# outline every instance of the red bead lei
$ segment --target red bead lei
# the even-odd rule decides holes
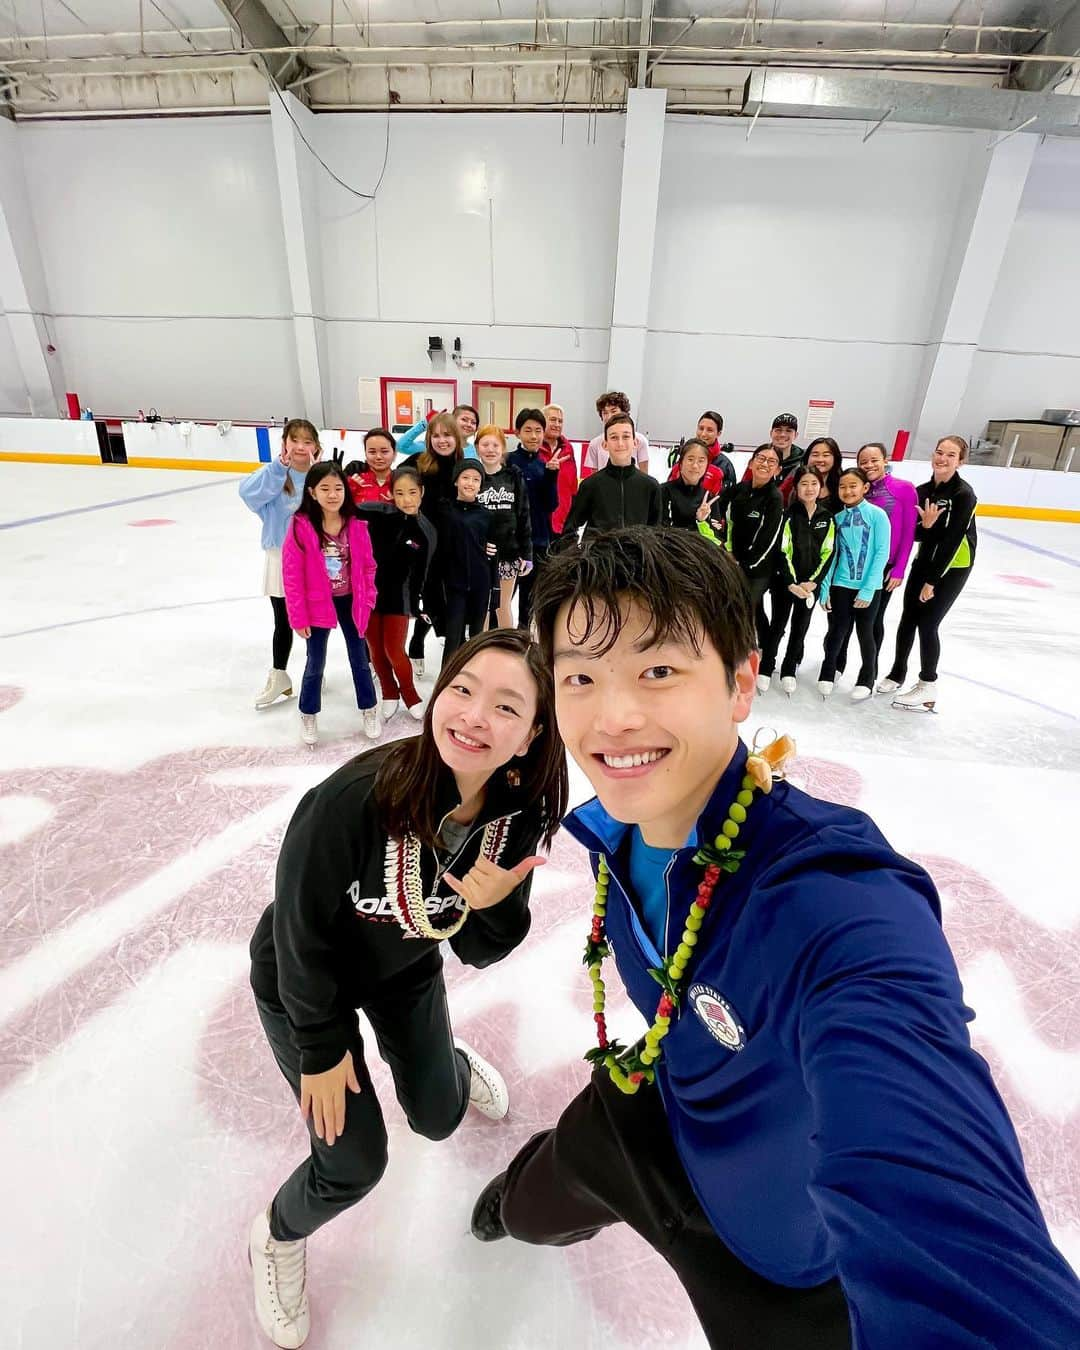
[[[662,967],[649,972],[662,988],[653,1023],[637,1046],[628,1049],[609,1039],[605,1017],[606,992],[602,974],[602,961],[611,953],[606,940],[605,920],[610,874],[605,857],[599,858],[591,928],[585,949],[584,962],[593,985],[593,1007],[598,1045],[584,1056],[592,1063],[603,1062],[617,1088],[628,1094],[636,1093],[643,1082],[654,1082],[654,1066],[662,1056],[662,1041],[668,1033],[679,1003],[679,987],[693,956],[700,929],[721,876],[737,871],[745,854],[732,848],[758,789],[771,790],[771,767],[763,774],[764,761],[751,755],[738,794],[716,839],[697,853],[694,860],[704,868],[677,947]]]

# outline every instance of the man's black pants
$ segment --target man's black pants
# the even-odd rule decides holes
[[[500,1215],[509,1235],[531,1244],[561,1246],[589,1239],[606,1226],[625,1221],[667,1261],[686,1290],[713,1350],[849,1350],[851,1342],[848,1308],[838,1280],[803,1290],[773,1284],[748,1268],[732,1254],[709,1224],[675,1151],[658,1089],[645,1087],[632,1097],[619,1092],[603,1068],[596,1070],[590,1083],[569,1105],[554,1129],[535,1135],[508,1166]]]
[[[374,1031],[379,1051],[391,1071],[397,1097],[412,1130],[430,1139],[441,1140],[453,1133],[468,1110],[471,1073],[466,1057],[453,1046],[440,954],[436,950],[381,987],[363,1009]],[[361,1093],[346,1089],[345,1133],[330,1146],[316,1137],[309,1121],[310,1155],[280,1187],[271,1207],[270,1232],[276,1240],[293,1240],[306,1237],[369,1193],[379,1181],[387,1164],[387,1135],[381,1110],[364,1060],[363,1043],[357,1026],[350,1049]],[[257,999],[257,1012],[278,1064],[298,1100],[300,1093],[300,1060],[284,1009]]]

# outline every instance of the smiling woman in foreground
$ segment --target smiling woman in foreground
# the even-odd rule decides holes
[[[497,629],[473,640],[455,652],[439,676],[420,735],[375,748],[349,762],[301,800],[287,832],[278,865],[275,900],[263,915],[252,941],[252,985],[267,1040],[309,1126],[312,1150],[252,1225],[249,1245],[257,1315],[266,1334],[280,1347],[301,1346],[309,1331],[305,1238],[363,1197],[378,1183],[387,1162],[387,1132],[364,1060],[356,1009],[363,1008],[392,1075],[397,1096],[414,1132],[439,1140],[456,1130],[470,1104],[495,1120],[507,1114],[506,1087],[497,1071],[451,1035],[439,943],[446,938],[460,960],[481,968],[500,960],[524,940],[530,927],[529,895],[537,845],[549,843],[568,799],[565,757],[555,729],[551,675],[526,633]]]

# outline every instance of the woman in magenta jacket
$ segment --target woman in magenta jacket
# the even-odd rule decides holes
[[[375,601],[375,562],[366,525],[358,518],[342,467],[334,462],[317,465],[307,476],[302,501],[287,532],[282,551],[283,582],[290,626],[307,641],[307,659],[299,700],[303,741],[313,747],[317,742],[317,724],[329,632],[340,624],[345,639],[358,706],[363,713],[364,733],[375,740],[381,729],[367,646],[363,638]]]
[[[914,543],[918,519],[918,501],[915,485],[888,472],[885,446],[880,443],[867,443],[857,453],[857,464],[866,474],[871,485],[866,500],[884,510],[890,522],[890,547],[878,609],[873,630],[876,647],[880,654],[884,633],[884,615],[892,593],[902,585]]]

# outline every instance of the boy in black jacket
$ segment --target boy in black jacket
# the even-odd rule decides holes
[[[439,544],[435,564],[441,573],[446,593],[446,632],[442,664],[465,642],[467,628],[469,638],[479,635],[484,629],[493,582],[492,563],[497,548],[490,541],[492,516],[477,500],[484,473],[475,460],[461,460],[452,473],[457,500],[441,503],[438,519]]]
[[[660,486],[652,477],[640,471],[634,463],[635,425],[629,414],[617,413],[605,423],[604,446],[610,460],[605,467],[582,482],[575,497],[563,529],[563,536],[570,536],[583,526],[588,530],[601,530],[633,525],[659,525],[661,518]]]
[[[553,539],[551,517],[558,507],[558,487],[559,471],[566,455],[557,448],[546,462],[539,453],[543,445],[547,423],[543,411],[536,409],[523,409],[517,416],[514,423],[520,446],[508,455],[507,463],[517,469],[523,477],[528,495],[532,542],[532,567],[522,569],[518,582],[518,626],[527,630],[530,622],[532,589],[538,569],[546,556]]]

